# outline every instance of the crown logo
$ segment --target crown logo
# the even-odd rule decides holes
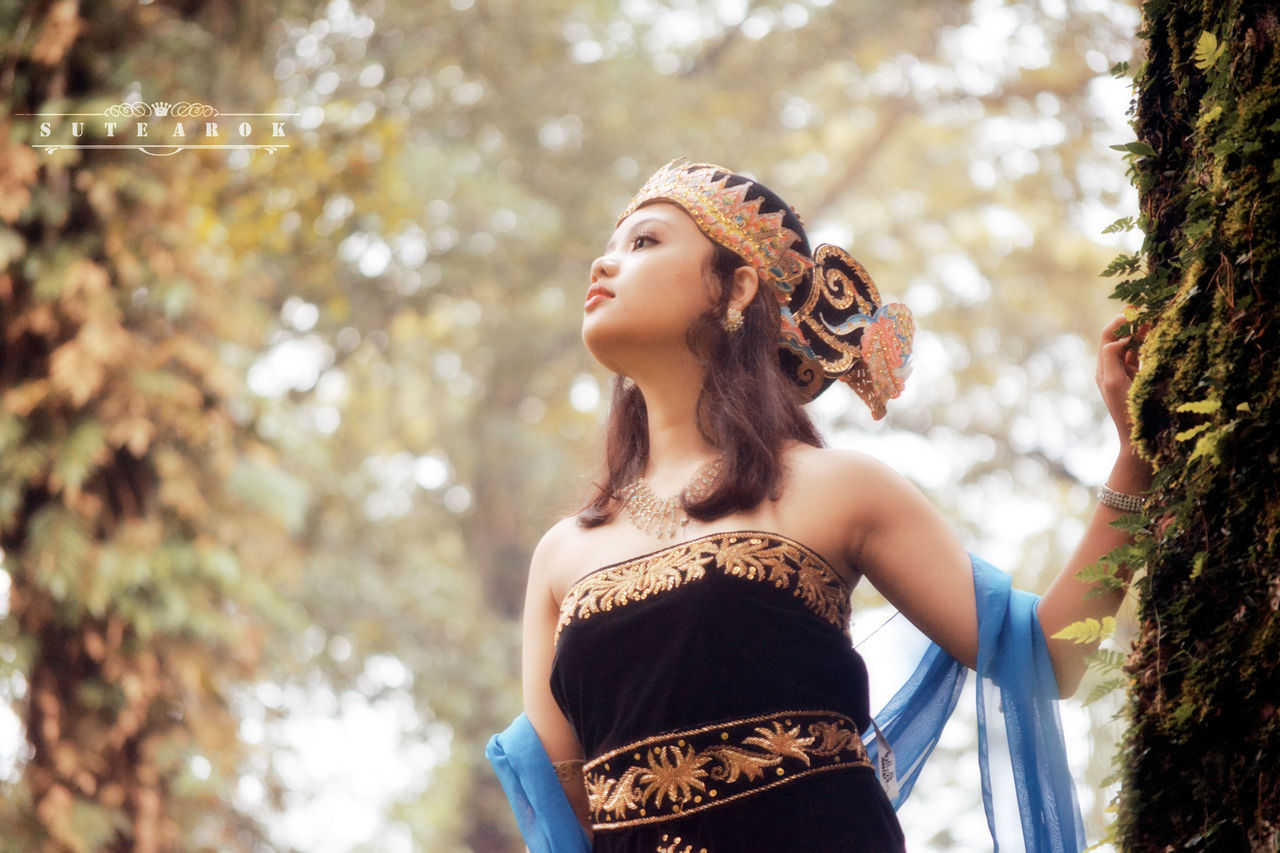
[[[171,107],[170,103],[162,101],[152,103],[151,106],[156,116],[164,117],[168,115]]]

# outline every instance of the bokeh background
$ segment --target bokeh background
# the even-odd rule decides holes
[[[905,472],[938,504],[968,546],[1013,573],[1018,587],[1042,591],[1074,545],[1117,444],[1092,382],[1097,335],[1116,311],[1103,269],[1138,240],[1113,222],[1136,213],[1119,146],[1131,139],[1127,63],[1140,63],[1136,4],[1119,0],[464,0],[248,3],[0,1],[0,305],[7,335],[0,374],[0,802],[0,848],[51,833],[70,849],[102,849],[155,800],[177,849],[500,852],[523,849],[482,746],[519,711],[518,624],[527,560],[543,529],[574,508],[593,475],[608,380],[577,337],[588,269],[625,202],[649,173],[674,156],[719,162],[762,179],[801,211],[813,240],[851,248],[887,294],[910,304],[919,325],[914,376],[886,419],[876,423],[850,391],[836,386],[812,408],[831,444],[865,449]],[[185,151],[164,159],[124,150],[35,151],[38,112],[96,112],[113,103],[164,99],[211,102],[228,111],[290,113],[288,147],[277,151]],[[902,815],[913,851],[987,850],[969,699]],[[1116,695],[1085,706],[1089,685],[1062,709],[1092,840],[1107,824]],[[883,700],[920,645],[871,589],[857,591],[854,630]],[[119,741],[143,770],[111,756]],[[54,120],[56,138],[73,142],[67,120]]]

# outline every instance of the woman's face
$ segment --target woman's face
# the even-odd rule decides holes
[[[581,334],[587,347],[601,364],[617,373],[628,374],[628,363],[639,356],[651,360],[669,351],[688,353],[687,333],[694,320],[715,305],[716,296],[706,277],[714,246],[681,207],[670,203],[657,202],[641,207],[621,222],[607,243],[604,254],[592,263]]]

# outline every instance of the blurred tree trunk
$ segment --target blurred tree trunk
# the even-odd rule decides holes
[[[223,342],[260,342],[259,279],[221,274],[217,250],[206,245],[189,197],[200,168],[223,165],[191,153],[156,159],[129,150],[38,152],[36,121],[48,121],[61,141],[71,143],[67,118],[30,116],[35,113],[91,114],[123,99],[129,80],[217,102],[221,82],[207,68],[244,68],[215,56],[254,50],[266,21],[246,4],[59,2],[0,6],[6,45],[0,59],[0,361],[0,540],[9,592],[3,634],[18,651],[0,664],[7,684],[18,684],[27,745],[18,782],[0,785],[0,849],[28,851],[159,851],[182,848],[259,849],[263,833],[231,800],[245,759],[231,702],[237,686],[259,675],[274,613],[288,613],[268,584],[284,580],[296,561],[279,509],[258,504],[254,496],[273,481],[272,451],[230,412],[240,387],[215,350]]]
[[[1128,667],[1133,684],[1118,832],[1124,850],[1277,851],[1280,847],[1280,503],[1277,478],[1280,401],[1280,235],[1280,24],[1274,2],[1151,1],[1144,8],[1148,61],[1137,77],[1137,147],[1131,147],[1147,235],[1144,277],[1121,285],[1117,295],[1141,307],[1139,322],[1153,321],[1133,399],[1140,439],[1158,471],[1146,551],[1139,633]]]

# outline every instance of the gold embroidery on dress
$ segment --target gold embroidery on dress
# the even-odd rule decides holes
[[[588,574],[571,587],[562,600],[556,634],[557,642],[561,630],[576,619],[585,619],[704,578],[711,564],[733,577],[770,583],[778,589],[789,590],[820,618],[847,631],[851,605],[849,589],[832,568],[813,551],[798,543],[775,534],[735,532],[709,535],[683,543]]]
[[[599,830],[656,822],[711,808],[812,774],[850,767],[872,767],[856,726],[846,715],[823,711],[797,711],[760,716],[702,728],[656,736],[607,752],[583,766],[594,829]]]
[[[844,583],[827,564],[810,551],[793,542],[772,535],[743,537],[739,535],[725,538],[716,551],[717,564],[731,575],[770,582],[780,590],[793,586],[793,592],[819,617],[842,628],[847,626],[850,613],[850,595]]]
[[[661,840],[666,843],[659,845],[656,849],[656,853],[708,853],[707,847],[695,848],[693,844],[685,844],[683,847],[679,846],[683,841],[682,836],[676,836],[673,840],[668,834],[664,833]]]

